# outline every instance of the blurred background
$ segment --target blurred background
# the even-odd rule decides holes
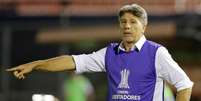
[[[51,98],[49,95],[56,97],[60,101],[68,101],[66,99],[68,87],[66,87],[66,83],[71,75],[66,72],[53,73],[47,72],[34,72],[28,75],[28,77],[24,80],[17,80],[11,73],[5,72],[5,69],[35,60],[51,58],[57,56],[65,54],[73,54],[90,53],[98,50],[104,47],[111,42],[120,42],[120,35],[118,27],[118,19],[117,14],[118,10],[122,5],[127,4],[136,3],[142,5],[147,10],[149,17],[149,24],[145,36],[149,39],[157,42],[167,47],[172,56],[180,65],[195,84],[193,89],[191,101],[201,101],[201,19],[201,0],[0,0],[0,79],[0,101],[43,101],[41,100],[33,100],[36,98]],[[82,75],[86,77],[91,84],[90,87],[86,85],[87,91],[93,93],[93,99],[90,101],[105,101],[107,93],[107,81],[104,73],[86,73]],[[54,101],[50,99],[46,101]],[[172,92],[175,92],[174,87]]]

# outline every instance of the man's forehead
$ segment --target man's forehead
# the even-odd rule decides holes
[[[133,20],[137,20],[139,18],[131,13],[126,13],[120,17],[120,20],[130,19]]]

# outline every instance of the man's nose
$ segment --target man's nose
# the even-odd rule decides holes
[[[125,29],[130,29],[131,27],[132,26],[128,23],[125,24]]]

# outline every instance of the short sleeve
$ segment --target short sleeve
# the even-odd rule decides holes
[[[105,60],[106,48],[102,48],[104,49],[101,49],[97,51],[90,54],[84,54],[76,55],[72,55],[76,66],[76,73],[89,72],[104,72],[105,70]]]
[[[193,85],[193,83],[186,74],[181,68],[173,59],[166,48],[164,47],[159,47],[156,53],[156,61],[155,63],[157,71],[157,75],[158,77],[163,79],[164,80],[168,81],[168,82],[176,87],[177,91],[179,91],[187,88],[191,88]]]

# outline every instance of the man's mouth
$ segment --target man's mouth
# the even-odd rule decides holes
[[[124,34],[132,34],[129,32],[124,32]]]
[[[127,36],[128,34],[129,36],[133,33],[128,32],[124,32],[123,35]]]

